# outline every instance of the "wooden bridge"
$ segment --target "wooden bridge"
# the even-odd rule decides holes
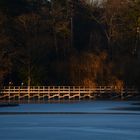
[[[139,96],[139,91],[134,88],[124,88],[118,91],[115,87],[111,86],[105,86],[91,87],[73,86],[29,86],[31,87],[25,86],[9,86],[1,88],[0,93],[0,100],[33,100],[45,100],[43,99],[51,100],[60,99],[58,100],[64,99],[73,100],[92,99],[117,99],[115,98],[125,99],[133,97]]]

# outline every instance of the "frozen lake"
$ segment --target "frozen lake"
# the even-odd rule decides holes
[[[138,108],[140,107],[132,104],[134,102],[106,101],[91,101],[87,102],[81,101],[82,102],[64,103],[57,103],[35,104],[22,104],[16,107],[6,107],[0,108],[0,140],[140,140],[140,111],[134,108]]]

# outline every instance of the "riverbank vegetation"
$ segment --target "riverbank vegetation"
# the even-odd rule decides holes
[[[123,86],[140,86],[140,0],[104,0],[100,3],[98,2],[82,0],[53,0],[49,1],[45,0],[1,0],[0,3],[0,81],[1,85],[6,85],[10,84],[15,85],[78,85],[86,86],[107,85],[117,85],[119,88]]]

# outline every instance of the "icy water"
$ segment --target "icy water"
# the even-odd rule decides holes
[[[126,102],[98,101],[94,101],[86,102],[82,101],[80,102],[55,103],[37,104],[22,104],[16,107],[4,107],[0,108],[0,140],[140,140],[140,113],[139,108],[140,106],[136,105],[132,105],[133,102]]]

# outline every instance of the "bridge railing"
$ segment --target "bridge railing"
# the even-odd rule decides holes
[[[98,86],[94,87],[80,86],[29,86],[31,87],[27,86],[5,86],[0,89],[0,93],[4,93],[9,91],[10,89],[11,93],[14,92],[20,92],[18,91],[22,92],[27,91],[25,92],[30,91],[90,91],[88,90],[93,91],[117,91],[115,87],[116,86]],[[121,91],[139,91],[134,87],[125,87],[127,88],[122,88]]]
[[[4,86],[6,87],[2,87],[0,91],[0,99],[7,97],[8,98],[12,98],[16,97],[21,98],[27,97],[30,98],[37,97],[39,98],[46,97],[50,99],[51,98],[56,97],[60,98],[67,97],[70,99],[76,97],[81,98],[85,97],[94,98],[97,96],[107,95],[108,94],[118,96],[122,98],[127,95],[129,94],[130,95],[139,94],[139,91],[135,88],[134,87],[128,88],[128,87],[121,89],[122,90],[118,92],[114,86],[98,86],[94,87],[76,86],[29,86]]]

